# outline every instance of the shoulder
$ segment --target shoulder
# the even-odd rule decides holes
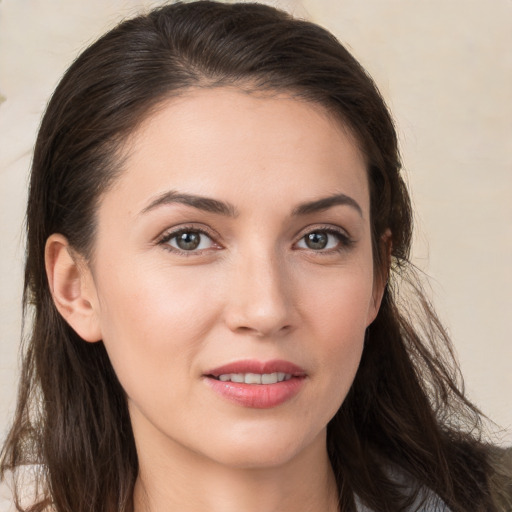
[[[435,495],[433,495],[432,499],[428,499],[425,501],[421,499],[417,499],[407,510],[407,512],[450,512],[450,510],[444,502],[440,498]],[[357,512],[379,512],[369,508],[364,505],[356,498],[356,508]]]
[[[411,499],[414,499],[411,505],[407,508],[407,512],[450,512],[449,508],[439,496],[429,489],[423,486],[419,486],[412,477],[396,467],[388,467],[387,472],[389,476],[403,492],[405,496],[411,496]],[[365,506],[356,495],[356,506],[357,512],[377,512]]]
[[[446,504],[434,493],[428,490],[421,490],[418,494],[415,500],[411,506],[407,508],[407,512],[450,512],[450,510]],[[356,496],[356,508],[357,512],[379,512],[366,507]]]

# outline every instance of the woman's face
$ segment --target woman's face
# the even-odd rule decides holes
[[[126,392],[137,445],[159,453],[188,453],[235,467],[267,467],[285,463],[317,443],[325,445],[326,426],[343,401],[353,381],[361,356],[365,330],[375,317],[382,292],[374,277],[369,218],[369,194],[364,160],[350,133],[319,107],[285,96],[255,95],[227,88],[194,91],[164,104],[136,133],[122,175],[101,200],[91,278],[95,318],[114,368]]]

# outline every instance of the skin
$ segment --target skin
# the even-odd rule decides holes
[[[93,263],[84,262],[68,247],[66,239],[57,233],[48,240],[46,257],[49,280],[58,310],[88,343],[103,339],[115,370],[127,394],[140,465],[134,496],[135,511],[328,511],[337,511],[335,482],[326,452],[326,426],[344,400],[356,373],[363,348],[365,330],[377,314],[384,286],[374,276],[369,217],[369,193],[364,159],[349,131],[320,107],[283,95],[264,95],[228,88],[191,91],[167,102],[135,132],[123,174],[100,201]],[[202,376],[207,370],[242,359],[285,359],[303,368],[307,375],[298,394],[278,407],[256,409],[236,404],[212,391]],[[217,213],[181,203],[160,200],[169,191],[211,198],[229,205],[229,212]],[[342,194],[354,202],[297,214],[298,205]],[[173,233],[183,228],[191,232],[205,231],[197,250],[180,251]],[[309,247],[304,237],[308,232],[327,237],[327,248]]]

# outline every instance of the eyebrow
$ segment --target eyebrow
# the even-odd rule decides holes
[[[149,203],[141,212],[143,214],[155,209],[160,206],[177,203],[186,205],[205,211],[231,217],[236,217],[238,213],[235,207],[228,203],[219,201],[214,199],[196,195],[183,193],[179,193],[175,191],[168,191],[158,196]]]
[[[362,218],[363,216],[363,212],[361,206],[352,198],[344,194],[337,194],[328,197],[300,204],[293,210],[292,214],[295,216],[306,215],[326,210],[334,206],[341,205],[349,206],[356,210]]]
[[[207,197],[173,191],[167,191],[153,199],[140,213],[144,214],[161,206],[178,203],[193,207],[201,210],[230,217],[237,217],[239,214],[237,210],[232,204]],[[338,205],[346,205],[351,207],[357,211],[362,218],[363,216],[362,207],[352,198],[344,194],[337,194],[328,197],[299,204],[292,212],[292,216],[301,216],[323,211]]]

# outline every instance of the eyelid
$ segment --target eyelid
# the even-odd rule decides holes
[[[211,250],[218,250],[224,247],[217,241],[220,236],[208,227],[203,225],[199,226],[196,224],[186,224],[172,227],[165,230],[155,239],[155,245],[160,245],[170,252],[181,255],[188,256],[198,255]],[[333,248],[325,250],[318,250],[308,249],[312,252],[327,254],[342,251],[348,249],[355,244],[355,241],[345,229],[339,226],[328,224],[319,224],[317,225],[310,225],[302,229],[296,237],[295,245],[304,238],[307,234],[315,232],[324,232],[335,235],[339,237],[340,247]],[[206,236],[212,240],[214,247],[210,248],[190,251],[181,250],[168,244],[169,240],[184,232],[196,232]],[[300,248],[297,250],[309,250],[304,248]]]
[[[328,254],[334,252],[338,252],[351,247],[355,244],[355,240],[351,236],[344,228],[330,224],[320,224],[318,225],[311,225],[301,230],[294,244],[295,245],[307,235],[316,232],[323,232],[335,235],[339,237],[340,247],[324,250],[317,250],[309,249],[310,251],[322,254]],[[309,250],[307,249],[299,248],[299,250]]]
[[[185,224],[166,229],[166,230],[159,235],[155,240],[155,245],[163,246],[165,250],[176,254],[188,256],[198,255],[211,250],[217,250],[223,247],[217,240],[218,235],[205,226],[200,226],[193,224]],[[181,250],[168,244],[170,240],[184,232],[195,232],[210,238],[214,247],[210,248],[190,251]]]

